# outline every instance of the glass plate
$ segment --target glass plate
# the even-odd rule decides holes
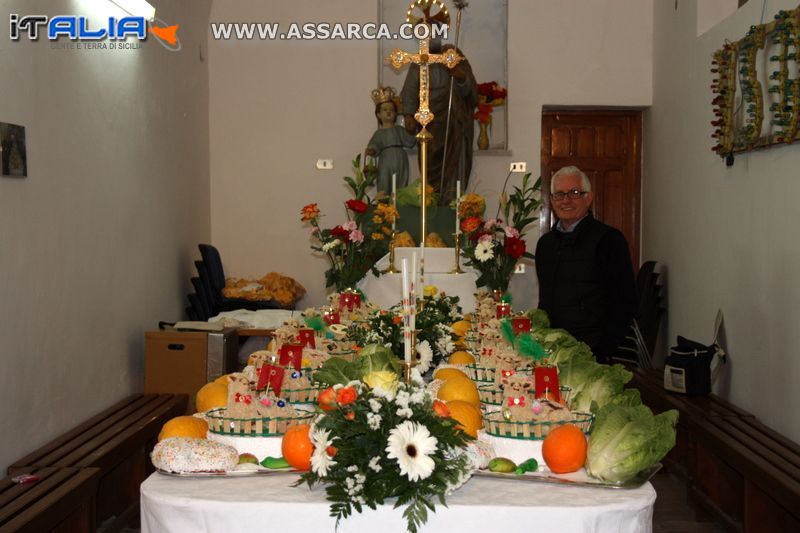
[[[557,474],[547,471],[528,472],[520,475],[512,473],[499,473],[479,470],[475,472],[476,476],[517,481],[525,481],[578,486],[617,489],[635,489],[640,487],[654,476],[662,467],[661,462],[656,464],[638,474],[633,478],[623,483],[610,483],[590,477],[583,468],[576,472],[568,474]]]

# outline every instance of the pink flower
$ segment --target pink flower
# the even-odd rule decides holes
[[[349,232],[350,232],[354,231],[358,229],[357,223],[354,221],[350,220],[342,224],[342,228]]]
[[[364,239],[364,235],[363,234],[360,230],[356,229],[350,233],[349,238],[352,242],[361,243],[362,243]]]
[[[482,234],[478,239],[478,243],[491,243],[493,239],[491,234]]]
[[[496,226],[502,226],[502,221],[499,219],[491,219],[487,220],[484,226],[484,230],[486,231],[490,231]]]
[[[506,226],[504,229],[505,233],[507,237],[519,238],[520,235],[518,230],[510,226]]]

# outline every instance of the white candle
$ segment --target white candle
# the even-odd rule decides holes
[[[416,252],[412,252],[412,256],[410,292],[410,331],[415,331],[416,297],[416,290],[418,281],[417,278],[417,256]]]
[[[396,213],[397,204],[396,206],[396,191],[397,193],[396,184],[396,173],[392,173],[392,206]],[[392,231],[394,232],[396,229],[396,216],[392,223]]]
[[[410,363],[411,359],[411,351],[410,318],[409,297],[410,293],[409,288],[409,276],[407,259],[403,258],[401,262],[402,294],[402,307],[404,350],[404,360]]]
[[[460,180],[457,180],[456,185],[456,201],[455,228],[455,232],[456,238],[460,234],[459,213],[461,194],[461,184]]]

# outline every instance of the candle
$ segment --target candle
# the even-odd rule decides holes
[[[417,278],[417,256],[416,252],[412,252],[412,259],[410,283],[410,321],[409,326],[412,333],[415,329],[416,299],[416,290],[418,281]]]
[[[396,206],[396,173],[392,173],[392,206],[396,213],[397,204]],[[396,231],[396,215],[392,222],[392,232]]]
[[[411,360],[411,343],[409,322],[410,318],[409,299],[409,276],[407,259],[403,258],[401,262],[402,294],[402,309],[404,349],[404,360],[409,364]]]
[[[455,226],[455,233],[456,239],[460,233],[459,217],[459,213],[461,194],[461,181],[457,179],[456,186],[456,203]]]

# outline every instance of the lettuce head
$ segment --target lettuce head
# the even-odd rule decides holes
[[[588,412],[604,406],[615,396],[622,392],[624,385],[632,379],[632,373],[619,364],[611,365],[605,365],[597,364],[596,368],[588,377],[588,381],[576,394],[573,389],[572,409],[579,411]]]
[[[592,427],[585,470],[592,476],[611,483],[624,483],[662,459],[675,445],[678,412],[674,409],[655,416],[645,405],[627,406],[610,403],[598,411],[596,418]]]

